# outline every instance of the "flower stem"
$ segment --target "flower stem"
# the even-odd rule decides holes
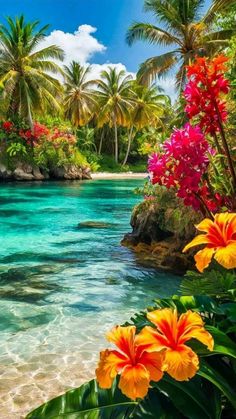
[[[207,215],[210,219],[214,219],[214,218],[211,212],[206,204],[200,195],[196,193],[194,193],[195,196],[198,200],[200,204],[201,211],[205,217]]]
[[[234,188],[235,192],[236,190],[236,175],[232,159],[231,158],[229,147],[227,142],[224,130],[221,116],[219,110],[218,105],[215,99],[216,98],[213,99],[218,119],[218,123],[219,129],[221,136],[224,149],[228,162],[230,172],[232,177]]]

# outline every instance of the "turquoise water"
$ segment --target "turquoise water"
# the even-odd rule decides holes
[[[8,409],[11,418],[20,418],[20,415],[47,398],[76,385],[93,375],[98,350],[104,346],[104,334],[112,324],[120,323],[129,318],[131,314],[151,303],[154,297],[170,295],[176,291],[179,282],[178,278],[142,265],[131,251],[120,246],[120,241],[125,233],[130,230],[129,223],[132,208],[141,198],[132,193],[135,187],[142,185],[142,180],[97,180],[86,182],[70,182],[11,184],[0,186],[0,231],[1,243],[0,266],[0,377],[5,381],[0,390],[0,418],[2,409]]]

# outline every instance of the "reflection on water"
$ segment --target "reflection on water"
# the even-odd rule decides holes
[[[120,323],[129,318],[133,313],[149,304],[155,297],[169,295],[177,290],[179,279],[169,274],[163,273],[137,262],[131,251],[121,247],[119,243],[123,235],[129,228],[129,221],[131,210],[139,198],[131,192],[143,182],[135,180],[106,181],[30,184],[9,184],[0,186],[0,235],[2,244],[0,258],[0,418],[22,418],[27,411],[45,400],[92,377],[99,349],[104,346],[104,332],[115,323]]]

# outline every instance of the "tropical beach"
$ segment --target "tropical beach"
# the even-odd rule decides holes
[[[33,5],[2,2],[0,21],[0,228],[1,247],[0,260],[0,419],[108,419],[145,418],[162,419],[229,419],[236,417],[235,361],[236,357],[236,143],[235,138],[236,90],[236,8],[234,0],[114,0],[112,5],[106,0],[59,2],[55,8],[49,0],[35,0]]]

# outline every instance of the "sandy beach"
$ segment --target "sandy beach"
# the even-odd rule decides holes
[[[135,173],[131,172],[121,173],[114,173],[102,172],[92,173],[92,179],[115,179],[144,179],[148,177],[148,173]]]

